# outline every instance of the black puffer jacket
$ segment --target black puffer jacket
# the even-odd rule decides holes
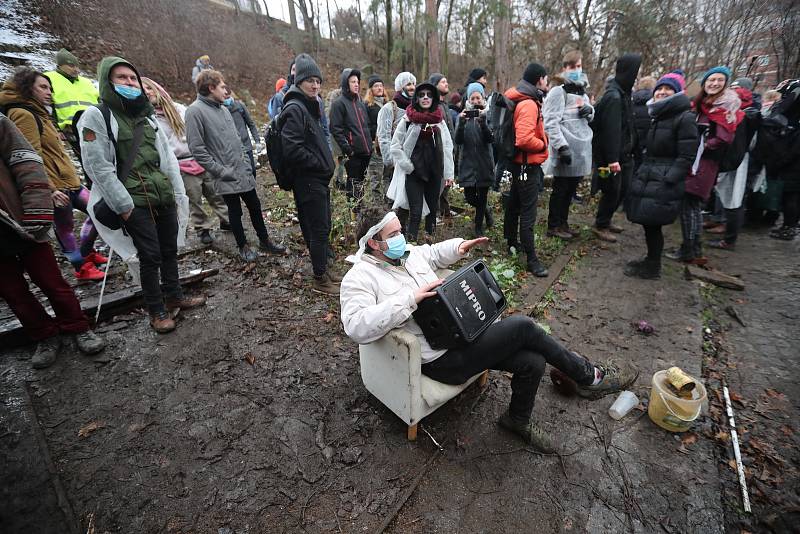
[[[628,219],[632,222],[645,225],[667,225],[672,223],[677,217],[684,192],[684,182],[695,158],[698,145],[698,136],[695,118],[689,99],[682,92],[657,103],[653,111],[652,122],[645,139],[643,161],[633,176],[626,200],[626,212]]]
[[[280,119],[282,123],[281,132],[284,157],[288,159],[290,172],[295,175],[296,183],[304,178],[315,178],[326,182],[330,181],[334,171],[334,161],[325,135],[320,122],[320,107],[317,99],[309,99],[298,87],[294,86],[286,93]],[[296,101],[299,105],[294,104],[288,105]]]
[[[372,134],[370,130],[368,110],[358,94],[354,94],[349,90],[348,78],[354,75],[360,77],[360,71],[353,69],[345,69],[341,76],[341,95],[332,103],[330,113],[330,128],[332,136],[345,155],[370,156],[372,151]]]
[[[653,97],[653,91],[649,89],[641,89],[632,93],[632,110],[636,135],[636,145],[634,149],[635,158],[640,164],[647,133],[650,127],[651,121],[646,103]]]
[[[591,124],[594,131],[593,142],[593,151],[596,167],[602,167],[614,162],[625,162],[630,160],[635,144],[635,132],[632,108],[631,91],[641,63],[641,56],[637,54],[625,54],[617,60],[615,78],[608,82],[605,92],[595,107],[595,116]]]
[[[492,145],[493,135],[487,124],[485,115],[475,119],[461,118],[455,131],[455,144],[461,148],[461,156],[459,165],[458,182],[461,187],[491,187],[494,183],[494,161],[492,153]]]

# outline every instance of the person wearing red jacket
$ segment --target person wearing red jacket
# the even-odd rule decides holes
[[[543,176],[541,166],[548,158],[548,141],[541,112],[541,105],[548,86],[548,79],[546,69],[537,63],[530,63],[526,68],[522,78],[516,85],[505,92],[505,97],[517,104],[514,110],[515,150],[513,161],[506,167],[512,176],[510,196],[505,204],[504,233],[510,250],[519,248],[520,241],[527,258],[527,270],[538,277],[548,277],[548,271],[539,261],[535,252],[534,229],[536,219],[539,182]]]

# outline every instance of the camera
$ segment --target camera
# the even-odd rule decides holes
[[[480,110],[476,109],[471,109],[473,110],[466,110],[465,113],[465,117],[469,119],[471,118],[473,119],[478,118],[480,114]]]

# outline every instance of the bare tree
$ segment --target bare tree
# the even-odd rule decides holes
[[[426,41],[428,55],[427,53],[428,72],[441,72],[441,61],[438,28],[438,5],[437,0],[425,0],[426,13],[425,20],[427,37]]]
[[[504,90],[510,84],[511,76],[508,53],[508,45],[511,35],[512,0],[502,0],[495,18],[494,31],[494,61],[495,69],[496,89],[500,91]]]
[[[289,15],[290,19],[290,23],[293,28],[296,29],[298,28],[296,11],[294,1],[296,0],[287,0]]]

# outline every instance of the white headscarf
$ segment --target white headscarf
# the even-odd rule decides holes
[[[367,241],[377,234],[392,221],[398,218],[394,211],[389,211],[377,224],[371,227],[359,241],[359,250],[353,255],[347,256],[346,261],[354,264],[361,261],[362,257],[366,250]]]

